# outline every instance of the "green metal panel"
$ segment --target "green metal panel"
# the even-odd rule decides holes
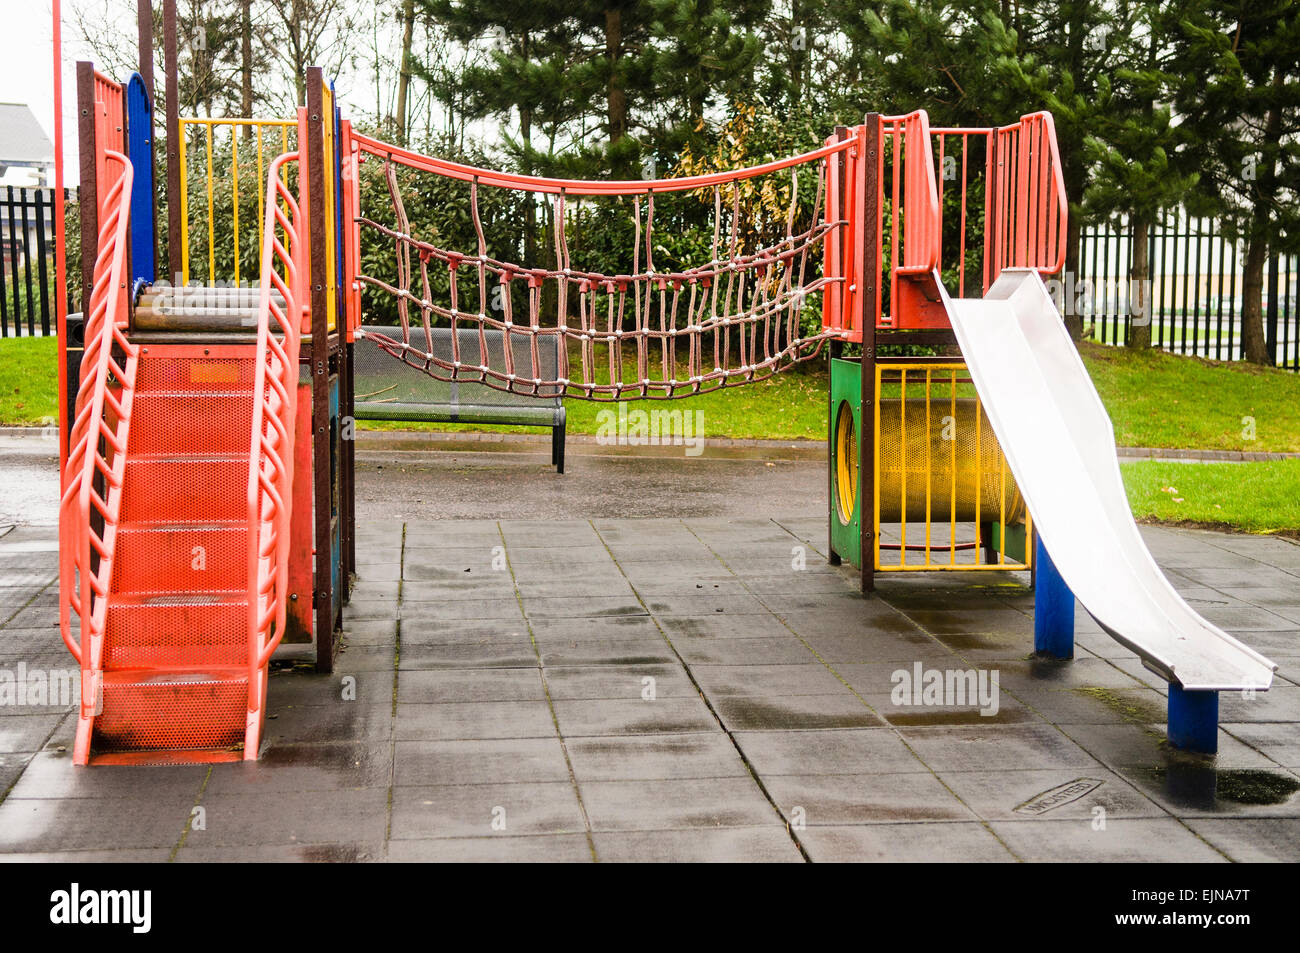
[[[863,481],[860,473],[852,503],[850,518],[847,522],[841,517],[839,502],[839,442],[836,436],[832,436],[829,457],[832,479],[832,490],[828,508],[832,545],[843,560],[856,567],[862,564],[861,541],[861,522],[863,515],[861,496]],[[864,437],[861,407],[861,363],[852,360],[834,359],[831,363],[831,379],[830,384],[833,410],[830,431],[833,435],[838,435],[838,415],[843,411],[852,414],[854,432],[860,444]],[[846,461],[851,470],[856,461]]]

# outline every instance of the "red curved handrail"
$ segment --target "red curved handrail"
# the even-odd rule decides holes
[[[83,670],[82,714],[94,705],[93,678],[100,670],[117,529],[119,520],[138,348],[127,341],[128,305],[126,274],[127,233],[133,170],[125,155],[105,148],[101,160],[105,169],[110,163],[121,167],[121,173],[104,192],[92,289],[85,325],[85,344],[73,421],[69,429],[69,449],[60,504],[60,624],[62,639]],[[78,639],[72,638],[71,615],[75,610],[79,621]]]
[[[287,164],[299,160],[299,152],[278,155],[268,170],[257,321],[257,337],[247,493],[249,630],[248,673],[248,729],[245,758],[255,758],[266,689],[266,666],[285,633],[294,437],[296,412],[300,334],[300,304],[305,298],[300,278],[306,273],[301,239],[299,206],[281,174]],[[281,306],[273,291],[284,300]]]
[[[478,168],[420,154],[353,131],[351,138],[361,151],[383,158],[391,158],[407,166],[462,181],[547,194],[590,195],[631,195],[688,191],[749,179],[820,159],[851,149],[856,143],[851,139],[835,142],[806,153],[738,170],[671,179],[651,180],[568,180],[525,175]]]

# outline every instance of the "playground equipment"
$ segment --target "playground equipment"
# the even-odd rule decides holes
[[[254,759],[259,755],[271,657],[282,640],[315,642],[318,669],[329,672],[351,572],[353,363],[358,338],[435,380],[549,399],[674,398],[752,382],[826,353],[829,364],[830,558],[859,566],[864,592],[887,572],[1033,570],[1037,578],[1036,649],[1061,658],[1073,654],[1074,590],[1101,625],[1170,683],[1169,737],[1183,748],[1214,750],[1219,690],[1267,690],[1273,664],[1195,615],[1158,571],[1128,514],[1109,423],[1042,280],[1063,265],[1066,208],[1051,117],[1039,112],[1001,129],[930,129],[923,110],[895,118],[871,114],[811,152],[747,169],[670,180],[579,182],[510,175],[420,155],[353,131],[319,68],[307,71],[307,102],[292,120],[188,120],[177,115],[175,7],[165,1],[168,264],[178,286],[167,288],[154,272],[152,82],[137,75],[123,85],[78,64],[82,187],[84,344],[68,334],[60,542],[62,636],[83,670],[76,763],[144,763]],[[490,249],[486,190],[550,212],[549,265],[520,265],[517,248]],[[462,190],[470,247],[455,247],[454,236],[420,236],[407,213],[402,181],[414,175]],[[713,234],[705,259],[665,261],[655,230],[659,221],[707,221]],[[631,236],[625,265],[601,272],[585,264],[592,233]],[[400,325],[386,333],[360,324],[364,294],[394,303]],[[362,271],[362,239],[392,245],[392,273]],[[240,223],[241,161],[255,168],[257,215]],[[366,162],[381,172],[389,214],[361,186]],[[231,149],[229,190],[216,184],[212,155]],[[215,222],[229,208],[233,248],[217,247]],[[259,250],[256,286],[240,288],[249,247]],[[142,5],[142,64],[152,58],[148,5]],[[977,272],[983,297],[966,296]]]

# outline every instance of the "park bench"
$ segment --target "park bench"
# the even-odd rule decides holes
[[[475,381],[450,382],[438,380],[390,355],[371,340],[359,336],[354,352],[355,419],[361,420],[425,421],[550,427],[552,434],[552,465],[563,474],[566,416],[561,387],[540,387],[542,396],[509,393]],[[535,339],[542,378],[556,379],[558,364],[559,336],[546,335]],[[505,371],[504,331],[484,328],[488,368]],[[457,329],[461,362],[480,362],[480,342],[478,329]],[[526,335],[513,335],[510,341],[515,368],[532,368],[532,343]],[[453,358],[451,328],[433,328],[432,332],[434,357],[450,362]],[[401,327],[365,327],[364,332],[377,332],[401,342]],[[411,331],[411,343],[423,351],[425,343],[424,330],[416,325]]]

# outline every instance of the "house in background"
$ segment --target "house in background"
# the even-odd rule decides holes
[[[0,185],[31,186],[42,187],[52,183],[54,167],[54,147],[28,105],[15,103],[0,103]]]

